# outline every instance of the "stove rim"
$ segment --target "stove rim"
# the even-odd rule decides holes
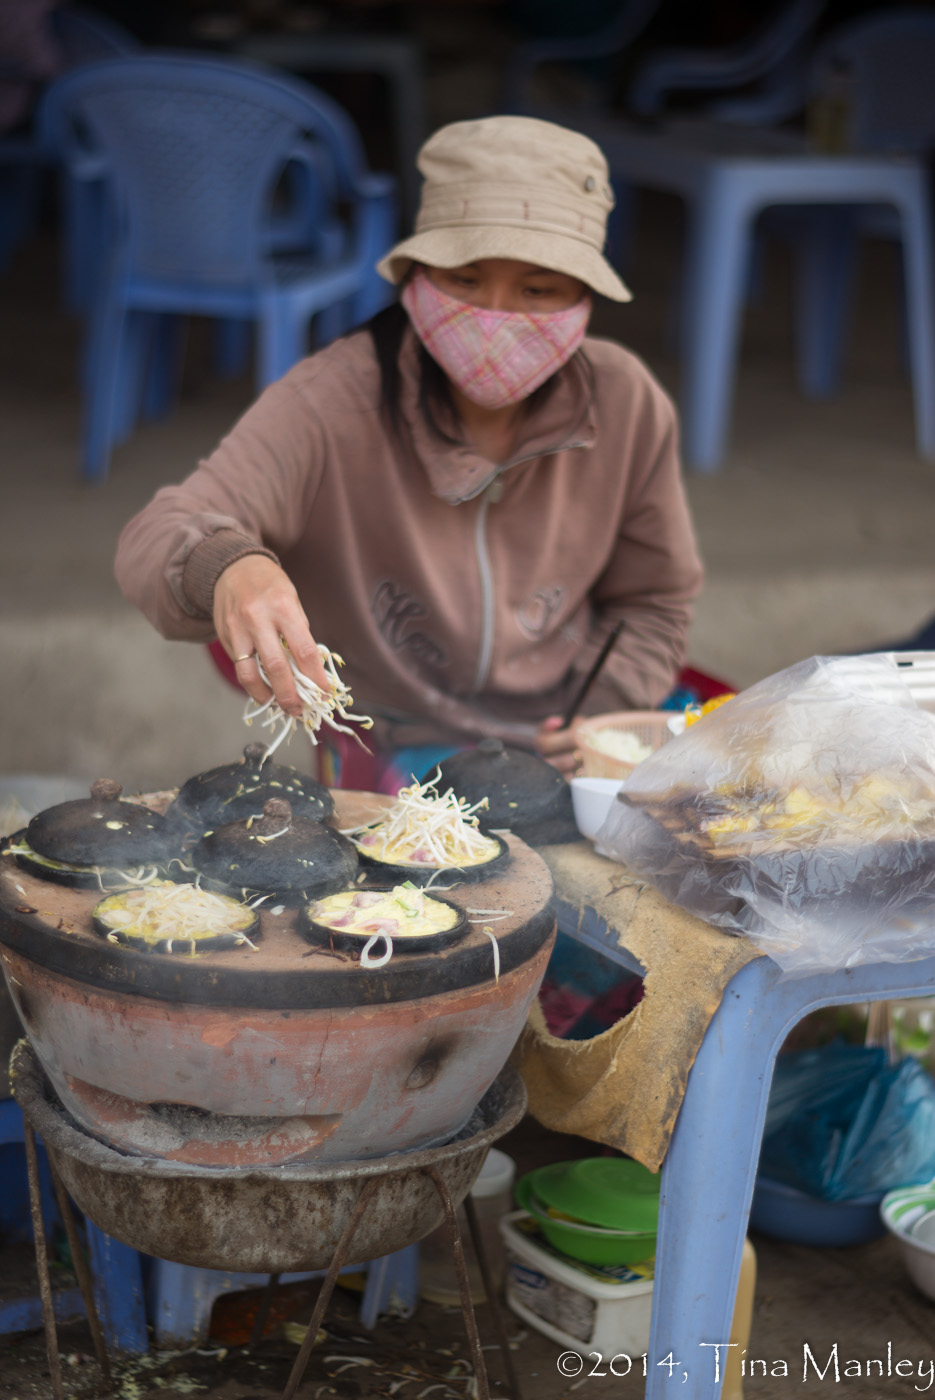
[[[0,944],[38,968],[103,992],[143,997],[155,1002],[279,1011],[304,1011],[351,1008],[420,1000],[470,990],[493,980],[493,957],[489,940],[453,949],[442,961],[437,953],[406,953],[378,970],[362,970],[357,963],[347,967],[316,967],[303,976],[301,968],[264,969],[248,974],[242,965],[203,965],[181,954],[178,962],[165,955],[114,946],[101,939],[99,946],[83,940],[69,941],[31,912],[17,912],[15,918],[0,904]],[[521,925],[498,941],[501,978],[519,968],[536,956],[557,927],[555,893]],[[457,981],[446,975],[456,967]],[[137,985],[137,974],[145,978],[145,985]]]

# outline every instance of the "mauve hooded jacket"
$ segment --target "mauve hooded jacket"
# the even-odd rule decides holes
[[[278,558],[297,590],[315,638],[343,656],[356,710],[377,718],[376,738],[383,748],[431,742],[467,742],[489,734],[529,746],[540,720],[562,710],[593,660],[609,626],[622,616],[624,630],[584,711],[654,707],[670,689],[683,662],[687,628],[703,575],[681,481],[672,403],[638,358],[615,343],[591,337],[556,377],[550,394],[526,413],[511,459],[496,465],[467,443],[448,444],[428,427],[418,405],[418,341],[407,327],[400,354],[400,428],[394,432],[381,405],[380,375],[370,332],[362,330],[305,359],[259,397],[217,448],[183,484],[164,487],[121,533],[115,571],[124,593],[166,638],[211,641],[213,587],[224,566],[260,548]]]

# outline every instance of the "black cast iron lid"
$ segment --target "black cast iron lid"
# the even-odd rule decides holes
[[[46,809],[33,817],[26,830],[26,841],[32,850],[48,859],[70,864],[121,868],[165,860],[174,853],[177,842],[172,828],[164,817],[144,806],[121,798],[121,784],[109,779],[99,779],[91,786],[89,798],[68,801]]]
[[[185,782],[168,812],[169,820],[181,818],[184,823],[203,831],[259,814],[268,798],[284,798],[289,802],[294,816],[313,821],[326,820],[333,813],[334,801],[327,788],[291,766],[263,761],[266,749],[262,743],[251,743],[244,748],[243,759],[195,775]]]
[[[321,823],[294,816],[289,802],[282,798],[270,798],[264,804],[262,816],[228,823],[213,831],[206,832],[189,853],[191,863],[201,874],[231,890],[246,889],[284,895],[300,891],[312,896],[334,892],[352,883],[358,872],[357,850],[345,836]]]
[[[499,739],[484,739],[476,747],[453,754],[440,764],[441,776],[436,784],[440,791],[450,787],[471,806],[487,796],[489,806],[476,812],[483,829],[508,829],[533,846],[581,839],[573,815],[570,787],[558,771],[543,759],[525,750],[505,745]]]

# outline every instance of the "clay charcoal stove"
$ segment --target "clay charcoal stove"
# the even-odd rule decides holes
[[[248,914],[259,921],[250,938],[225,947],[162,939],[158,949],[112,940],[94,929],[94,910],[103,902],[101,890],[62,885],[18,864],[13,853],[0,854],[0,960],[16,1010],[55,1093],[82,1130],[124,1154],[208,1168],[250,1169],[287,1163],[367,1161],[447,1142],[461,1130],[510,1055],[545,970],[556,930],[552,881],[545,863],[521,841],[509,836],[509,866],[480,885],[456,884],[443,897],[459,910],[460,937],[442,947],[396,949],[380,966],[365,966],[358,952],[310,940],[304,900],[264,900]],[[372,794],[336,793],[335,824],[358,829],[386,810],[389,800]],[[265,866],[287,835],[247,846]],[[344,859],[344,841],[325,824],[306,823],[320,837],[333,838]],[[284,813],[275,807],[260,819],[281,831]],[[343,885],[356,890],[354,862]]]

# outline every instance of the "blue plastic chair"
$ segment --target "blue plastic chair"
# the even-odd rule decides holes
[[[615,181],[677,193],[686,201],[689,213],[682,305],[682,424],[686,461],[702,473],[718,470],[726,450],[742,311],[747,294],[754,233],[760,215],[777,207],[807,212],[803,285],[809,271],[835,258],[834,240],[827,234],[845,214],[868,205],[893,207],[906,253],[906,311],[918,454],[935,459],[935,280],[932,221],[927,171],[921,161],[871,153],[822,154],[793,133],[695,120],[650,127],[598,116],[579,124],[603,148]],[[801,375],[808,390],[821,333],[827,334],[819,300],[803,307]],[[827,239],[824,260],[818,235]]]
[[[904,9],[864,16],[833,31],[817,50],[811,69],[810,93],[819,98],[835,75],[846,84],[849,147],[852,151],[928,159],[935,150],[935,103],[931,76],[935,73],[935,13],[919,9]],[[798,315],[800,382],[806,393],[818,399],[832,395],[839,381],[842,344],[851,300],[859,238],[869,235],[902,245],[904,228],[890,207],[863,205],[825,213],[822,220],[812,218],[806,236],[798,239]],[[903,248],[905,276],[912,278],[911,251]]]
[[[722,94],[704,106],[705,115],[716,120],[755,125],[771,125],[799,113],[805,101],[810,41],[827,0],[790,0],[747,38],[725,47],[660,49],[649,53],[636,70],[627,95],[627,108],[641,118],[657,118],[663,114],[667,99],[672,93],[703,92]],[[736,91],[754,85],[753,90],[738,96]]]
[[[258,390],[282,375],[306,353],[309,322],[315,317],[318,344],[373,314],[389,301],[390,289],[374,272],[374,264],[394,239],[396,225],[396,181],[367,171],[356,130],[338,106],[308,85],[239,62],[157,54],[91,65],[59,78],[46,93],[38,113],[42,134],[75,180],[106,181],[115,233],[102,285],[96,292],[87,356],[82,466],[89,480],[106,478],[111,449],[135,420],[142,398],[153,336],[172,324],[166,318],[191,314],[254,322],[257,332],[256,378]],[[326,210],[315,241],[302,253],[278,254],[270,248],[275,193],[285,170],[301,169]],[[337,238],[338,202],[350,211]],[[152,364],[158,373],[172,358],[157,352]],[[167,397],[166,386],[149,386],[154,400]]]

